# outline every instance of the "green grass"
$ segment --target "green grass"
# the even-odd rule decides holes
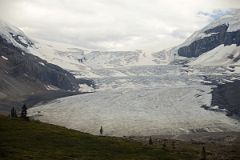
[[[0,159],[3,160],[38,160],[36,159],[43,160],[47,159],[62,160],[111,160],[179,160],[183,160],[192,159],[192,155],[184,153],[172,153],[172,152],[163,150],[156,146],[147,146],[136,142],[128,141],[122,138],[108,137],[95,136],[64,128],[48,124],[31,121],[25,121],[18,119],[11,119],[6,117],[0,116]]]

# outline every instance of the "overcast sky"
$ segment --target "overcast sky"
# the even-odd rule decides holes
[[[240,0],[0,0],[0,19],[8,22],[21,28],[28,36],[48,40],[64,42],[88,48],[106,50],[131,50],[140,49],[149,52],[157,51],[174,46],[184,41],[190,34],[206,25],[213,20],[217,18],[230,8],[240,8]]]

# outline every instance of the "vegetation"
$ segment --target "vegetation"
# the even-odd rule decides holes
[[[206,151],[204,146],[202,147],[201,160],[206,160]]]
[[[13,118],[17,118],[17,113],[15,108],[13,107],[11,110],[10,116]]]
[[[65,128],[43,123],[14,118],[9,118],[0,116],[0,154],[1,160],[26,160],[30,159],[33,160],[45,160],[49,159],[60,160],[69,160],[67,159],[76,160],[116,160],[168,160],[193,159],[192,155],[176,152],[176,153],[160,149],[162,148],[152,145],[144,145],[140,143],[134,142],[121,138],[99,136],[95,136],[68,129]]]
[[[101,126],[100,130],[100,134],[103,135],[103,127]]]
[[[149,141],[149,145],[152,145],[153,143],[151,136],[150,135]]]
[[[25,119],[26,121],[27,117],[27,108],[25,104],[22,106],[21,114],[21,118]]]

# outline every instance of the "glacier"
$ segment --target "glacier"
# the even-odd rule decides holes
[[[97,135],[99,134],[100,125],[104,127],[104,135],[111,136],[142,136],[168,134],[182,134],[200,132],[240,131],[240,122],[236,119],[231,118],[226,116],[224,111],[219,112],[209,111],[200,106],[205,105],[209,106],[211,103],[211,89],[213,86],[203,84],[204,80],[198,73],[189,74],[179,66],[173,65],[161,66],[152,65],[148,66],[138,66],[114,68],[103,68],[98,70],[98,73],[101,73],[101,78],[95,78],[97,89],[92,93],[79,95],[58,99],[46,104],[39,104],[35,107],[28,110],[29,115],[38,120]],[[108,74],[115,71],[119,74]]]

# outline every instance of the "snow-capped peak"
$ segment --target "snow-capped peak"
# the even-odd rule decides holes
[[[25,35],[23,31],[16,27],[3,21],[0,21],[0,36],[2,37],[10,43],[11,43],[15,46],[22,49],[22,50],[26,50],[28,47],[33,45],[33,42]]]
[[[235,63],[239,64],[240,62],[237,62],[238,58],[240,41],[238,36],[240,31],[240,9],[235,10],[230,10],[224,15],[218,19],[212,22],[208,25],[202,29],[194,33],[181,44],[168,50],[160,52],[154,57],[161,55],[159,54],[164,55],[168,57],[169,61],[179,62],[181,63],[185,63],[193,60],[189,58],[198,59],[199,55],[201,58],[193,63],[189,63],[192,65],[206,65],[204,66],[213,65],[224,65],[222,64],[229,65]],[[209,63],[203,63],[207,61]],[[231,59],[229,58],[234,57]]]
[[[224,25],[228,26],[227,31],[228,32],[233,32],[239,30],[240,30],[240,9],[235,9],[237,10],[232,10],[228,12],[224,15],[218,19],[212,22],[208,25],[206,26],[202,29],[198,31],[197,31],[190,36],[185,42],[178,47],[179,48],[183,46],[185,46],[189,45],[193,42],[197,40],[211,35],[211,33],[209,34],[205,32],[207,31],[214,28],[218,26]]]

